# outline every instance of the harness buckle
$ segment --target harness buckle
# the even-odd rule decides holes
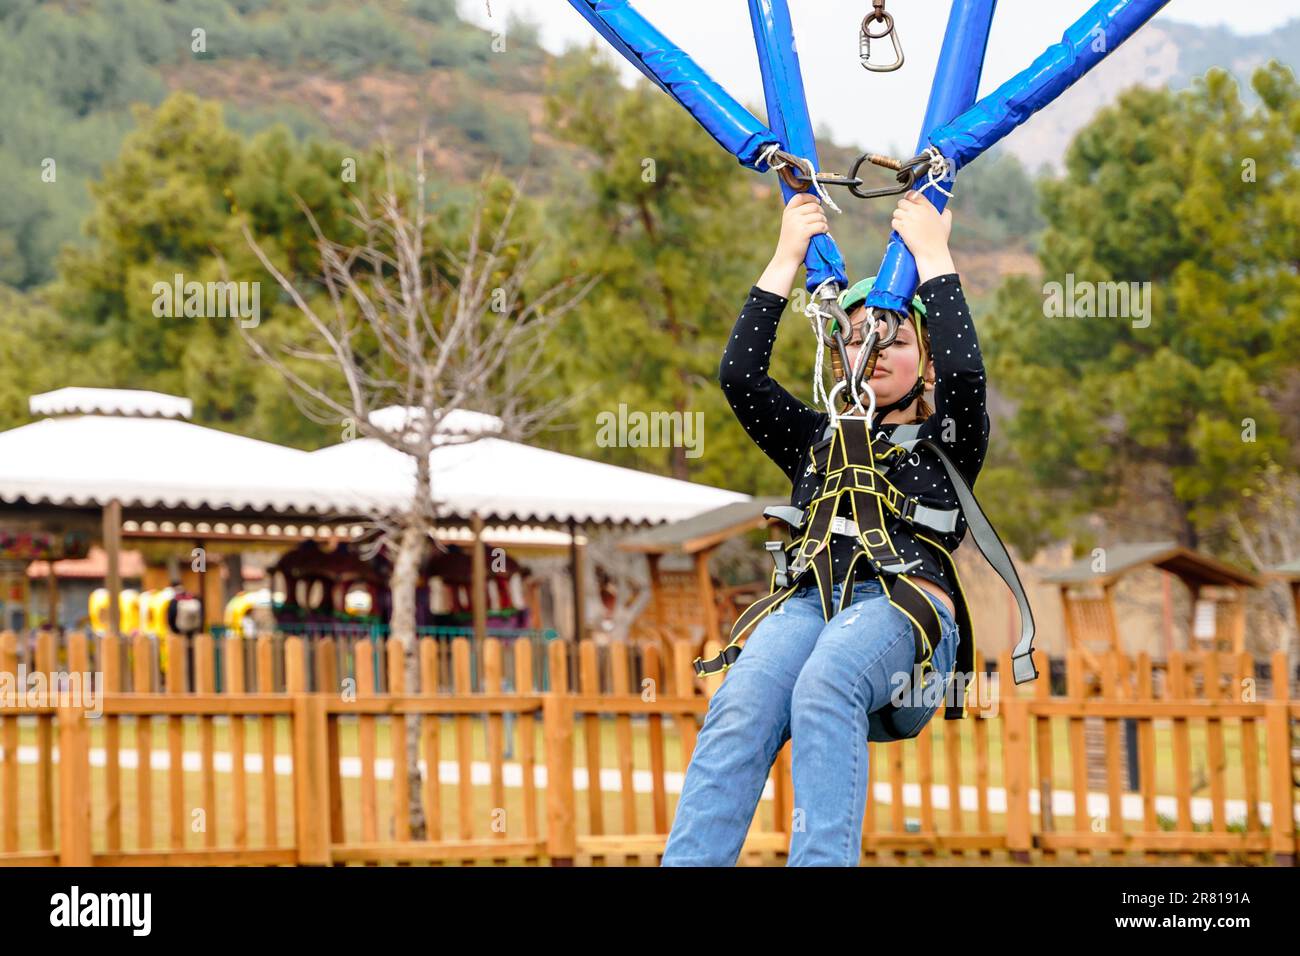
[[[895,575],[901,575],[906,574],[922,564],[922,559],[917,558],[905,563],[901,562],[894,564],[887,565],[873,560],[873,563],[877,570],[883,573]]]
[[[785,588],[789,586],[790,581],[786,555],[782,541],[767,541],[764,546],[772,556],[775,566],[775,580],[778,587]]]

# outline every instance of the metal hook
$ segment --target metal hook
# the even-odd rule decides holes
[[[884,10],[884,0],[873,0],[873,11],[863,19],[860,35],[860,59],[865,69],[874,72],[890,72],[898,70],[904,64],[904,56],[892,16]],[[871,41],[883,39],[888,36],[892,42],[896,62],[884,65],[871,64]],[[874,33],[870,25],[875,22],[883,22],[885,26],[883,32]]]

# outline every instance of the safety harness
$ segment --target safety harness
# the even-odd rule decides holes
[[[899,425],[891,438],[869,436],[869,417],[833,416],[821,439],[811,447],[809,470],[825,474],[819,490],[806,511],[789,506],[768,507],[763,515],[788,523],[794,540],[792,563],[781,541],[767,542],[774,561],[769,594],[749,606],[734,623],[728,644],[715,658],[694,660],[696,674],[702,677],[723,672],[735,662],[749,633],[803,584],[810,572],[819,592],[823,617],[827,621],[850,603],[855,580],[875,576],[892,606],[897,608],[911,621],[921,682],[934,669],[932,657],[942,635],[942,624],[931,598],[908,577],[921,560],[906,561],[896,550],[885,528],[885,511],[911,525],[919,539],[937,551],[957,591],[955,605],[959,639],[954,671],[966,676],[960,704],[950,703],[945,707],[945,720],[967,717],[967,695],[974,676],[974,640],[970,612],[951,553],[922,530],[941,534],[954,532],[961,514],[978,548],[1014,594],[1019,608],[1021,633],[1013,654],[1013,678],[1018,685],[1039,676],[1032,659],[1034,624],[1030,606],[1009,554],[956,466],[935,442],[920,437],[920,425]],[[918,447],[932,451],[943,465],[958,496],[957,510],[928,507],[916,496],[905,495],[888,479],[892,469]],[[832,535],[848,535],[857,544],[844,576],[838,607],[833,608]],[[879,715],[886,729],[898,738],[913,736],[920,731],[899,732],[893,720],[899,708],[892,701]]]

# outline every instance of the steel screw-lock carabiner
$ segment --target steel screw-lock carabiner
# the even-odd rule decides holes
[[[904,318],[901,314],[894,311],[870,307],[864,320],[869,326],[871,330],[864,340],[862,348],[868,351],[868,355],[851,382],[851,389],[854,394],[859,394],[873,373],[881,350],[896,342],[899,329]],[[878,326],[882,322],[885,326],[885,334],[881,335]]]
[[[899,328],[904,318],[901,314],[893,311],[872,307],[867,310],[862,329],[870,328],[870,332],[856,333],[845,315],[842,320],[833,315],[828,315],[820,331],[822,343],[833,351],[838,361],[840,380],[847,385],[854,402],[858,403],[862,390],[870,387],[867,383],[872,375],[881,350],[893,343],[897,338]],[[854,367],[848,356],[847,347],[856,341],[861,341],[861,349],[867,354],[855,372]],[[878,326],[883,323],[885,327],[883,336]],[[843,332],[847,328],[849,333],[847,338]]]
[[[865,153],[857,158],[850,174],[852,178],[861,182],[861,170],[866,163],[897,171],[896,179],[898,186],[867,190],[862,189],[860,185],[849,185],[849,192],[859,199],[872,199],[901,194],[913,188],[918,177],[929,168],[930,159],[928,155],[922,154],[905,161],[901,161],[881,154]]]
[[[904,56],[892,16],[885,11],[885,0],[873,0],[873,10],[862,21],[860,36],[860,59],[865,69],[874,72],[890,72],[898,70],[904,64]],[[892,64],[876,65],[871,62],[871,41],[883,39],[887,36],[891,39],[896,59]],[[884,23],[883,32],[872,32],[872,23]]]

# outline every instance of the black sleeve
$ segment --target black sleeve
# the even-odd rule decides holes
[[[768,374],[770,359],[779,321],[788,299],[754,286],[751,290],[726,346],[719,369],[718,380],[736,417],[759,448],[780,467],[792,481],[804,453],[812,442],[812,433],[819,418],[818,412],[793,396]]]
[[[980,471],[987,451],[990,424],[986,409],[986,374],[976,333],[958,275],[951,273],[931,278],[916,290],[927,310],[926,321],[935,376],[935,411],[922,428],[922,434],[939,442],[971,486]]]

